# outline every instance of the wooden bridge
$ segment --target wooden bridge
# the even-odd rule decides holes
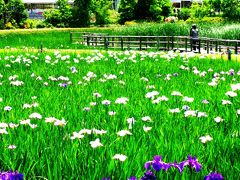
[[[72,43],[76,43],[91,47],[109,49],[134,50],[163,50],[167,51],[174,50],[174,51],[178,50],[182,52],[186,52],[193,51],[200,53],[204,51],[208,53],[215,52],[225,52],[225,53],[229,52],[237,54],[240,54],[240,40],[230,40],[224,39],[208,38],[202,37],[197,39],[193,39],[188,36],[114,36],[106,34],[94,33],[88,33],[70,32],[70,40]],[[192,41],[197,42],[193,44]]]

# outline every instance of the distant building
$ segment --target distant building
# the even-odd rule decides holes
[[[29,14],[29,18],[33,18],[42,19],[43,17],[43,13],[46,9],[57,8],[56,2],[58,1],[56,0],[22,0]],[[68,0],[69,4],[73,4],[74,1],[72,0]]]

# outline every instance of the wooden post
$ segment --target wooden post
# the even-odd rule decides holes
[[[91,45],[90,44],[89,39],[90,41],[90,38],[88,34],[87,36],[87,46]]]
[[[215,50],[217,53],[218,51],[218,41],[216,39]]]
[[[187,47],[188,40],[187,36],[186,38],[185,36],[185,50],[187,53],[188,45]]]
[[[235,47],[235,54],[239,53],[238,52],[238,42],[236,40]]]
[[[207,39],[207,52],[209,55],[209,39]]]
[[[228,46],[227,50],[228,58],[229,62],[231,59],[231,51]]]
[[[140,42],[139,47],[140,52],[142,49],[142,39],[140,35],[139,40],[139,44]]]
[[[146,50],[147,50],[148,37],[147,36],[145,42]]]
[[[106,36],[104,36],[104,46],[105,50],[108,50],[109,41],[108,43]]]
[[[168,43],[167,48],[168,46],[168,52],[170,49],[170,36],[168,36],[167,40],[168,38],[168,42],[166,43]]]
[[[121,50],[123,50],[123,37],[120,38],[121,42]]]
[[[43,51],[43,45],[41,41],[40,50],[41,54]]]
[[[172,36],[171,40],[172,38],[171,46],[172,44],[172,51],[174,47],[174,36]]]
[[[159,52],[160,46],[160,37],[158,35],[157,40],[157,49]]]
[[[199,53],[201,53],[201,39],[198,40],[199,44],[198,49],[199,47]]]

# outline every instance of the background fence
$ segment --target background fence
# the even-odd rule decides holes
[[[193,39],[187,36],[112,36],[107,34],[91,33],[86,33],[70,32],[70,41],[73,43],[78,43],[83,45],[95,47],[100,48],[110,49],[133,50],[150,50],[148,49],[157,50],[167,50],[165,51],[174,50],[178,50],[182,52],[187,52],[193,50],[200,53],[204,50],[208,53],[212,51],[217,52],[227,52],[231,51],[231,52],[236,54],[240,54],[240,40],[230,40],[224,39],[206,38],[202,37],[197,39]],[[195,41],[195,43],[191,42]]]

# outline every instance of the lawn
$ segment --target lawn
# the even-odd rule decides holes
[[[103,33],[111,35],[125,35],[148,36],[189,36],[189,31],[192,24],[182,23],[144,23],[128,26],[122,26],[99,28],[100,27],[86,28],[78,28],[48,29],[24,29],[8,30],[0,31],[0,49],[6,48],[33,49],[40,49],[41,46],[48,49],[83,49],[87,48],[80,45],[72,44],[70,41],[70,32],[86,32]],[[238,23],[234,24],[230,23],[201,23],[197,25],[199,32],[199,37],[203,37],[223,39],[231,39],[235,40],[240,39],[240,26]]]
[[[167,171],[161,170],[157,172],[150,168],[159,179],[202,179],[211,172],[221,173],[227,179],[238,179],[240,172],[240,161],[239,156],[240,148],[239,129],[240,99],[238,94],[240,89],[240,66],[238,62],[218,59],[214,55],[207,57],[190,53],[156,52],[112,51],[60,52],[48,51],[42,53],[30,51],[5,51],[0,53],[0,141],[0,168],[5,171],[10,169],[19,171],[24,174],[25,179],[100,179],[104,178],[119,179],[126,179],[132,176],[141,178],[146,170],[143,165],[148,161],[152,161],[155,155],[160,155],[165,163],[171,163],[171,167]],[[195,156],[201,165],[200,169],[193,167],[186,166],[180,175],[178,163],[188,159],[188,155]]]

